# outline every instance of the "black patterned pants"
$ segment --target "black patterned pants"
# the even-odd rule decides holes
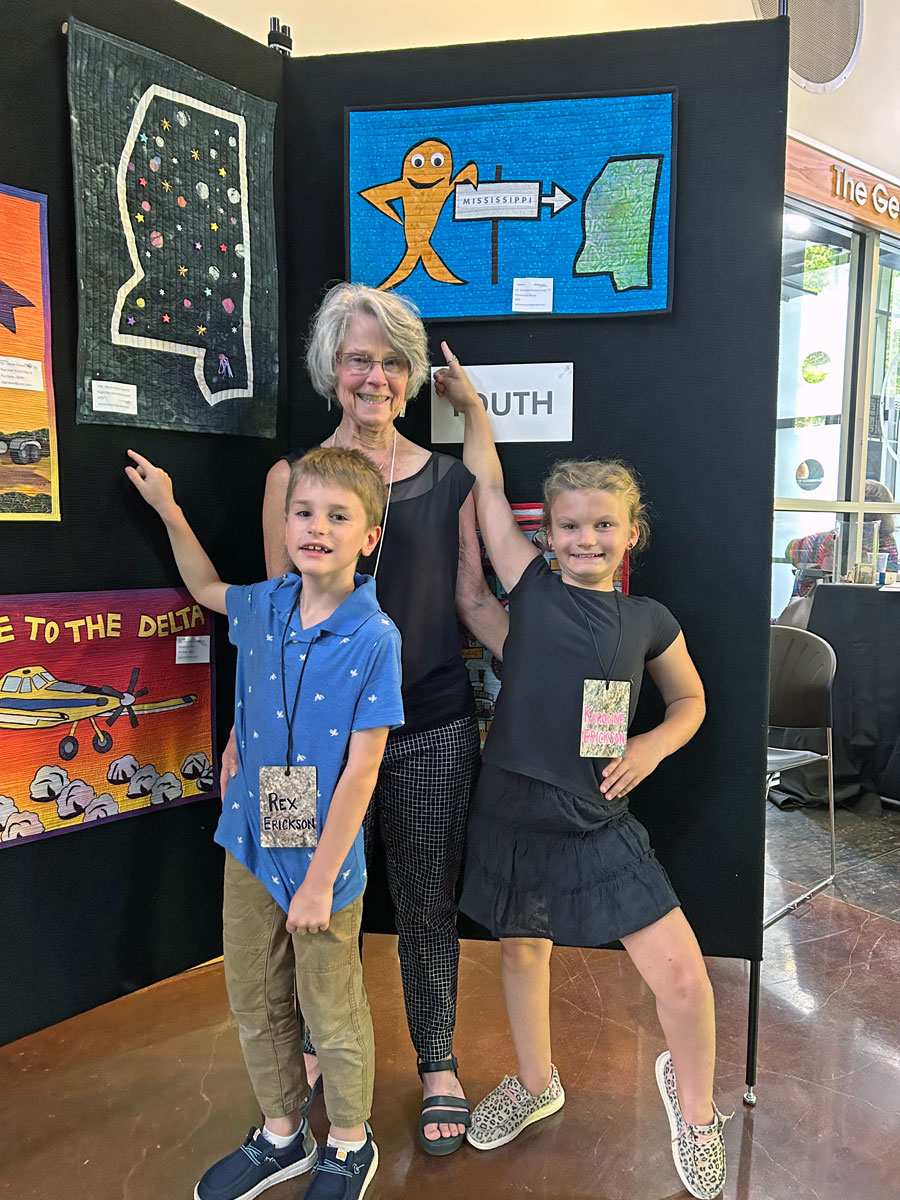
[[[372,821],[376,821],[386,850],[388,885],[394,905],[406,1014],[412,1043],[422,1060],[439,1060],[451,1054],[456,1015],[459,944],[456,926],[456,891],[463,855],[468,806],[480,759],[478,723],[472,715],[432,730],[389,737],[367,819],[367,845],[370,840]]]

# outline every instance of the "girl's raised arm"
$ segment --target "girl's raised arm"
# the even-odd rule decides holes
[[[506,592],[512,591],[528,564],[541,553],[519,529],[505,495],[502,468],[494,443],[487,415],[476,390],[446,342],[441,342],[448,367],[436,372],[434,379],[436,392],[450,403],[465,420],[464,464],[475,476],[474,495],[478,521],[490,561]]]

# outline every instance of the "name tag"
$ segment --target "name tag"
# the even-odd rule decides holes
[[[266,848],[314,848],[318,841],[317,818],[317,770],[315,766],[291,767],[290,774],[286,775],[284,765],[261,767],[259,772],[260,846]]]
[[[629,717],[631,681],[626,681],[585,679],[583,687],[583,703],[580,748],[580,756],[590,758],[619,758],[625,755]]]

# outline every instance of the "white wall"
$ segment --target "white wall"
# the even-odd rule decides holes
[[[265,8],[254,9],[243,0],[184,0],[189,6],[256,39],[266,43],[269,15],[276,15],[292,29],[295,55],[311,55],[603,32],[612,30],[701,23],[752,18],[752,0],[509,0],[458,0],[453,6],[429,0],[342,0],[330,4],[314,3],[309,0],[270,0]]]
[[[601,32],[624,29],[751,19],[755,16],[752,0],[460,0],[453,6],[426,0],[341,0],[331,4],[299,0],[271,0],[265,9],[255,9],[243,0],[186,0],[189,6],[265,43],[270,12],[292,28],[296,56]],[[900,178],[900,74],[896,64],[900,43],[900,0],[865,0],[864,32],[859,58],[851,77],[833,93],[815,94],[790,84],[789,125],[791,129]]]

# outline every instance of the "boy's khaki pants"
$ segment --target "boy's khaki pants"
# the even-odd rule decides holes
[[[260,1108],[267,1117],[283,1117],[298,1108],[307,1092],[302,1052],[303,1032],[297,1017],[294,988],[317,1050],[323,1077],[325,1104],[330,1122],[338,1127],[351,1128],[370,1118],[374,1077],[374,1039],[370,1012],[363,985],[359,946],[363,896],[332,915],[328,930],[312,934],[289,934],[285,929],[286,914],[256,877],[226,851],[223,917],[224,964],[229,1001],[238,1025],[245,1061]]]

